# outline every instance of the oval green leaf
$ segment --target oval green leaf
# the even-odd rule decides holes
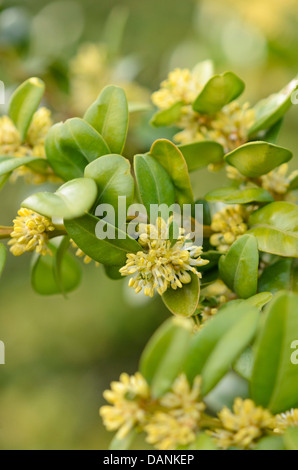
[[[249,219],[249,226],[253,227],[259,225],[269,225],[281,229],[285,231],[298,231],[298,207],[294,204],[282,201],[278,201],[267,205],[264,207],[252,213]]]
[[[55,193],[43,192],[34,194],[30,196],[22,203],[22,207],[25,207],[50,218],[62,218],[66,220],[82,216],[85,213],[90,210],[96,200],[97,194],[97,188],[95,183],[92,179],[84,178],[80,178],[68,182],[61,186]]]
[[[136,155],[134,158],[134,169],[141,201],[146,208],[148,216],[150,213],[150,205],[155,204],[159,205],[164,204],[170,206],[175,203],[175,190],[171,179],[164,167],[159,164],[157,160],[148,155]]]
[[[190,204],[194,202],[192,189],[186,162],[180,150],[171,142],[165,139],[160,139],[153,144],[150,151],[150,155],[160,163],[170,176],[174,185],[179,204]]]
[[[81,279],[81,269],[76,259],[69,253],[64,253],[60,266],[60,276],[57,280],[56,261],[57,247],[50,243],[50,248],[52,252],[52,257],[48,254],[44,256],[38,255],[35,258],[32,265],[31,278],[32,287],[39,295],[52,295],[70,292],[77,288]]]
[[[191,382],[197,375],[201,375],[203,380],[203,387],[202,392],[205,396],[219,382],[228,371],[231,366],[251,342],[256,332],[259,316],[258,310],[254,307],[243,302],[241,305],[228,305],[213,318],[206,325],[202,330],[195,334],[190,343],[190,348],[183,369]]]
[[[235,241],[226,255],[221,257],[219,261],[219,272],[222,279],[229,288],[241,298],[246,299],[256,294],[257,292],[258,277],[259,257],[258,246],[255,237],[248,235],[244,235]]]
[[[195,170],[206,167],[210,164],[217,164],[223,161],[224,153],[223,147],[219,143],[211,141],[203,141],[199,142],[195,142],[190,144],[182,145],[178,147],[184,157],[188,167],[189,172],[195,171]]]
[[[104,139],[112,153],[121,154],[125,144],[128,126],[128,106],[126,96],[124,91],[122,88],[114,86],[105,87],[97,99],[89,108],[85,114],[84,119],[94,127]]]
[[[298,295],[293,293],[281,292],[275,296],[271,303],[267,306],[265,314],[265,321],[259,336],[251,384],[251,391],[252,399],[258,404],[270,409],[274,413],[278,413],[298,406],[298,369],[291,359],[291,354],[293,353],[292,344],[297,341],[298,323],[297,309]]]
[[[98,190],[97,204],[110,204],[114,207],[116,216],[118,213],[118,207],[119,197],[126,197],[126,206],[132,205],[134,194],[134,180],[131,174],[131,169],[130,162],[125,158],[120,155],[110,154],[101,157],[88,165],[85,170],[85,178],[92,178],[96,183]]]
[[[212,202],[223,202],[233,204],[246,204],[252,202],[271,202],[275,200],[270,193],[262,188],[254,187],[250,187],[243,189],[236,189],[232,187],[224,187],[207,193],[205,197],[207,201]]]
[[[257,178],[272,171],[273,169],[290,160],[293,155],[289,150],[266,142],[261,142],[250,142],[239,147],[225,156],[225,159],[229,164],[238,169],[241,174],[249,178]]]
[[[203,114],[214,114],[222,109],[226,105],[238,97],[245,90],[245,83],[237,76],[231,72],[225,72],[224,74],[213,76],[205,85],[203,89],[199,94],[193,104],[194,111]]]
[[[98,218],[87,213],[85,216],[72,220],[65,221],[65,227],[69,235],[84,253],[96,261],[109,266],[123,266],[126,261],[126,254],[139,252],[141,248],[137,241],[129,237],[125,232]],[[102,239],[97,237],[98,230],[112,234],[114,238],[108,238]]]
[[[177,376],[180,372],[187,353],[192,330],[192,323],[185,319],[170,318],[153,335],[146,346],[141,357],[140,364],[140,371],[150,385],[152,395],[155,397],[161,396],[168,391]]]
[[[0,176],[5,175],[22,166],[29,166],[36,162],[37,166],[39,163],[44,167],[45,164],[47,167],[47,163],[44,158],[30,157],[29,156],[23,157],[5,156],[1,156],[0,159]],[[33,166],[33,170],[38,168]]]
[[[189,317],[193,315],[197,308],[199,300],[200,292],[200,282],[198,277],[195,273],[190,273],[191,277],[191,282],[188,284],[183,284],[183,288],[178,288],[175,290],[169,287],[166,292],[162,295],[162,299],[167,308],[175,315],[183,317]]]
[[[255,136],[259,131],[271,128],[272,126],[280,120],[291,106],[292,104],[291,98],[293,92],[297,89],[298,81],[297,79],[294,79],[285,87],[278,93],[272,95],[265,99],[261,101],[255,106],[256,118],[254,125],[250,128],[249,133],[249,137]]]
[[[20,134],[22,142],[24,141],[33,116],[39,105],[45,90],[45,85],[43,81],[36,77],[32,77],[27,80],[16,89],[11,98],[9,109],[9,116],[14,123]]]
[[[183,102],[178,102],[173,104],[170,108],[160,111],[154,114],[151,120],[151,124],[155,127],[159,127],[168,126],[174,125],[179,119],[181,114],[181,111],[183,106]]]
[[[63,123],[59,123],[53,126],[47,135],[45,142],[46,155],[49,162],[56,174],[66,181],[73,179],[82,177],[86,166],[91,162],[101,156],[110,153],[110,150],[102,137],[92,126],[83,120],[78,118],[72,118]]]

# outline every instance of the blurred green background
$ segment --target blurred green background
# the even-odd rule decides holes
[[[169,70],[177,66],[191,67],[201,60],[212,58],[219,72],[230,68],[248,82],[245,96],[251,103],[281,88],[297,74],[298,52],[298,0],[183,0],[119,0],[83,1],[1,0],[0,5],[0,79],[4,81],[8,94],[23,80],[33,75],[41,76],[47,83],[46,105],[52,109],[55,119],[62,119],[79,113],[91,96],[95,97],[107,81],[126,84],[133,101],[148,101],[149,92],[156,89]],[[145,343],[168,314],[158,297],[151,301],[133,294],[122,281],[113,282],[105,277],[102,269],[91,265],[84,267],[82,286],[66,299],[58,297],[42,298],[31,290],[29,270],[30,257],[14,258],[10,255],[0,286],[0,338],[6,344],[6,365],[0,367],[0,449],[106,449],[111,435],[105,432],[98,415],[98,408],[103,403],[102,392],[122,371],[133,372],[138,368],[138,359]],[[6,186],[0,198],[1,224],[10,224],[25,196],[37,189],[23,186],[20,180],[15,184]],[[135,131],[130,138],[127,153],[147,149],[156,135],[145,122],[146,116],[132,122]],[[297,168],[297,108],[293,107],[286,117],[279,143],[293,150],[296,157],[290,165]],[[211,175],[202,171],[191,175],[197,197],[223,183],[224,174]],[[84,60],[86,49],[79,48],[87,42],[91,60]],[[144,447],[141,440],[137,445]],[[93,51],[91,44],[97,44]]]

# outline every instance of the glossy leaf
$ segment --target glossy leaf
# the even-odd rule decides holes
[[[93,206],[97,196],[97,188],[95,183],[92,179],[84,178],[80,178],[68,182],[61,186],[55,193],[43,192],[34,194],[30,196],[22,203],[22,207],[25,207],[50,218],[56,218],[71,219],[82,216],[86,212]]]
[[[285,87],[278,93],[274,94],[263,100],[258,103],[255,107],[256,116],[256,120],[254,124],[249,131],[249,136],[251,137],[255,135],[260,131],[271,127],[280,120],[291,106],[292,105],[291,98],[292,94],[297,88],[298,83],[297,79],[294,79]]]
[[[151,124],[156,127],[170,126],[175,124],[179,119],[181,115],[181,111],[183,106],[183,102],[177,102],[167,109],[159,111],[155,113],[151,120]]]
[[[267,225],[259,225],[247,231],[248,233],[254,235],[258,242],[258,247],[260,251],[273,254],[284,257],[298,257],[298,233],[296,232],[287,231]]]
[[[292,152],[284,148],[265,142],[252,142],[245,144],[226,155],[225,159],[229,164],[238,169],[241,174],[249,178],[257,178],[272,171],[275,168],[288,161],[293,157]]]
[[[267,306],[265,314],[266,316],[259,338],[251,384],[251,391],[252,399],[258,404],[268,408],[274,413],[278,413],[298,406],[298,372],[297,365],[292,364],[291,357],[292,351],[291,346],[297,339],[298,324],[297,309],[298,295],[293,293],[281,292],[275,296],[271,303]]]
[[[157,397],[161,396],[169,389],[181,370],[188,348],[192,330],[192,325],[190,321],[183,319],[171,318],[164,323],[153,335],[146,346],[141,357],[140,364],[140,371],[150,385],[152,396]]]
[[[206,167],[210,164],[217,164],[223,161],[224,153],[223,147],[219,143],[211,141],[202,141],[178,146],[179,149],[183,155],[187,164],[189,172],[195,171],[195,170]]]
[[[105,87],[95,102],[90,106],[83,118],[88,122],[101,134],[112,153],[121,154],[125,144],[128,126],[128,106],[126,96],[124,91],[122,88],[114,86]]]
[[[203,89],[199,94],[193,104],[194,111],[203,114],[214,114],[222,109],[226,105],[238,97],[244,91],[245,85],[243,81],[232,72],[226,72],[222,74],[213,76],[205,85]]]
[[[187,167],[187,165],[183,156],[179,149],[171,142],[165,139],[160,139],[153,144],[150,151],[150,155],[158,161],[164,168],[170,176],[174,185],[179,204],[189,204],[193,203],[193,194]]]
[[[184,365],[184,370],[191,382],[198,375],[202,375],[203,385],[202,393],[206,396],[228,371],[231,366],[240,355],[248,346],[254,337],[258,323],[259,313],[256,308],[243,302],[242,306],[236,305],[227,305],[225,309],[219,312],[214,318],[210,320],[202,330],[195,334],[190,343],[190,349]]]
[[[150,204],[166,204],[170,206],[175,203],[175,190],[171,178],[165,169],[159,164],[157,160],[148,155],[136,155],[134,159],[134,169],[138,187],[140,198],[146,208],[148,216],[150,213]]]
[[[46,137],[45,146],[47,158],[51,166],[56,174],[66,181],[77,178],[84,176],[84,168],[91,162],[99,157],[110,153],[110,150],[102,137],[92,126],[82,119],[76,118],[72,118],[63,123],[57,124],[52,127]]]
[[[76,259],[70,253],[65,253],[61,262],[61,276],[60,280],[57,280],[56,273],[56,268],[55,268],[57,248],[54,244],[50,244],[50,247],[53,254],[52,256],[48,255],[43,256],[39,255],[36,256],[33,262],[31,274],[31,281],[33,289],[40,295],[54,295],[73,291],[79,285],[81,278],[81,269]]]
[[[275,200],[270,193],[262,188],[256,187],[248,187],[244,189],[236,189],[232,187],[226,187],[224,188],[216,189],[206,194],[206,200],[210,202],[223,202],[233,204],[246,204],[252,202],[271,202]]]
[[[128,206],[133,203],[134,191],[134,180],[131,174],[131,169],[130,162],[125,158],[119,155],[112,154],[103,156],[88,165],[85,170],[85,178],[92,178],[96,183],[98,190],[97,204],[110,204],[114,207],[116,215],[118,214],[118,205],[119,197],[126,197],[126,205]]]
[[[274,202],[252,213],[249,219],[249,226],[264,225],[268,225],[288,231],[298,231],[298,207],[294,204],[286,202],[281,201],[277,202]]]
[[[269,291],[273,293],[277,293],[281,290],[291,290],[298,293],[298,259],[282,259],[269,266],[265,268],[259,280],[259,291]]]
[[[9,109],[9,116],[14,123],[20,134],[21,140],[24,141],[33,116],[39,105],[45,90],[45,85],[43,81],[38,78],[34,77],[27,80],[16,89],[11,98]]]
[[[185,317],[189,317],[194,314],[197,308],[199,300],[200,292],[200,282],[198,277],[196,274],[190,273],[191,277],[191,282],[188,284],[183,284],[183,288],[178,288],[175,290],[169,287],[166,292],[162,295],[162,299],[167,308],[175,315]]]
[[[65,227],[68,233],[81,250],[87,255],[96,261],[109,266],[123,266],[126,261],[126,253],[135,253],[140,250],[140,245],[133,239],[119,229],[106,222],[88,214],[84,216],[73,220],[65,221]],[[103,231],[111,231],[115,234],[115,239],[109,238],[101,239],[97,237],[98,230]],[[122,236],[122,240],[118,238]]]
[[[259,257],[257,241],[254,236],[248,235],[244,235],[235,241],[226,255],[221,257],[219,261],[219,270],[221,278],[230,289],[238,295],[238,297],[246,299],[256,294],[257,290],[258,278]]]
[[[24,157],[4,156],[0,156],[0,176],[5,175],[22,166],[28,166],[34,162],[38,163],[42,161],[42,165],[46,164],[46,163],[45,159],[38,158],[34,157]]]
[[[5,246],[1,243],[0,244],[0,277],[2,273],[4,268],[7,256],[7,250]]]
[[[119,271],[122,266],[112,266],[104,265],[105,272],[108,277],[113,280],[118,280],[123,279],[123,277]]]

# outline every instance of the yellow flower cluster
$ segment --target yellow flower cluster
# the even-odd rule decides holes
[[[104,398],[113,406],[104,406],[99,410],[106,428],[111,431],[118,431],[116,437],[122,440],[134,427],[147,434],[146,441],[161,450],[174,450],[180,445],[186,445],[194,441],[205,405],[199,401],[201,381],[199,377],[195,379],[192,388],[189,384],[184,374],[180,375],[174,382],[171,390],[158,400],[154,399],[150,396],[150,390],[147,383],[140,373],[130,377],[126,374],[122,374],[119,382],[112,382],[111,389],[104,392]]]
[[[212,219],[211,228],[214,233],[210,236],[210,243],[217,249],[222,252],[227,252],[233,243],[248,230],[247,221],[250,211],[249,209],[241,205],[236,205],[234,206],[227,206],[215,214]]]
[[[192,244],[188,237],[183,235],[183,230],[179,228],[180,234],[176,242],[172,245],[169,239],[169,231],[170,219],[167,224],[162,218],[157,218],[156,225],[150,224],[139,224],[139,238],[138,240],[144,251],[140,251],[135,254],[128,254],[127,257],[126,265],[120,269],[120,273],[124,276],[133,276],[129,282],[129,286],[134,288],[136,293],[138,293],[144,290],[144,294],[153,298],[156,289],[161,296],[169,287],[175,290],[183,287],[183,285],[191,282],[190,271],[200,277],[202,276],[196,269],[196,267],[203,266],[209,261],[201,259],[202,247],[198,247]]]
[[[180,445],[185,445],[189,444],[195,440],[202,414],[206,407],[204,403],[199,401],[201,384],[200,377],[195,378],[192,389],[185,376],[182,374],[177,378],[172,387],[172,391],[168,393],[160,399],[160,404],[164,411],[156,411],[145,428],[147,435],[147,442],[154,445],[161,450],[169,450],[177,448]]]
[[[291,410],[284,413],[280,414],[275,417],[275,423],[274,432],[279,433],[277,434],[282,434],[290,427],[298,427],[298,409],[291,409]]]
[[[125,373],[121,374],[119,382],[111,382],[111,390],[104,391],[104,398],[113,406],[103,406],[100,410],[100,414],[108,431],[118,431],[116,437],[122,440],[135,426],[142,426],[146,423],[147,408],[150,398],[150,390],[146,381],[140,373],[130,376]]]
[[[199,114],[192,109],[192,104],[204,86],[204,83],[199,75],[187,69],[175,69],[161,85],[160,90],[152,94],[152,101],[161,111],[169,108],[179,101],[182,105],[180,116],[174,125],[183,130],[176,134],[174,138],[177,143],[184,144],[205,140],[213,140],[223,145],[226,153],[238,147],[247,141],[248,131],[255,121],[255,111],[246,103],[242,106],[236,100],[226,106],[220,111],[213,115]]]
[[[203,87],[203,84],[200,82],[199,77],[188,69],[180,69],[178,68],[168,74],[168,78],[161,83],[161,89],[152,94],[152,101],[161,110],[167,109],[179,102],[183,103],[185,105],[190,105],[192,104]]]
[[[215,438],[216,443],[219,448],[226,449],[233,447],[248,450],[253,448],[256,442],[267,433],[273,430],[275,421],[273,415],[268,411],[259,406],[257,407],[253,401],[249,399],[244,400],[236,397],[232,411],[225,407],[218,413],[220,427],[209,433]]]
[[[209,140],[216,141],[224,147],[225,153],[229,152],[248,141],[247,140],[248,131],[255,121],[255,113],[253,109],[249,107],[248,103],[241,105],[236,101],[234,101],[212,116],[198,114],[192,111],[187,114],[185,113],[180,122],[178,127],[182,128],[182,131],[175,135],[175,141],[180,144],[185,144],[198,141]]]
[[[288,175],[288,164],[284,164],[265,175],[261,176],[261,181],[262,187],[271,193],[276,199],[281,198],[289,191],[290,184],[293,179],[298,175],[298,171],[295,171]]]
[[[44,144],[46,135],[53,123],[51,117],[50,111],[47,108],[41,107],[34,115],[27,134],[25,142],[21,141],[20,135],[14,124],[10,118],[6,116],[0,117],[0,154],[18,157],[31,156],[45,158],[45,149]],[[38,184],[48,180],[52,180],[57,181],[53,173],[50,169],[43,173],[39,173],[31,170],[30,168],[24,166],[15,170],[13,174],[13,180],[14,180],[23,175],[28,182]]]
[[[52,224],[51,220],[26,208],[23,208],[18,211],[18,215],[14,221],[14,226],[13,231],[11,234],[11,239],[7,244],[11,246],[10,251],[15,256],[19,256],[26,252],[31,252],[35,251],[40,255],[52,254],[48,246],[49,238],[50,234],[55,230],[55,226]]]

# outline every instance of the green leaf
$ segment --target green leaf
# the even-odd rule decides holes
[[[278,139],[279,134],[283,123],[283,118],[278,121],[271,127],[265,132],[260,132],[260,139],[263,141],[270,142],[268,143],[276,144]]]
[[[262,251],[286,257],[298,257],[298,209],[296,205],[286,202],[280,201],[282,202],[275,202],[265,206],[252,214],[249,219],[249,225],[253,228],[247,232],[252,234],[257,238],[259,250]]]
[[[128,106],[126,96],[124,91],[122,88],[114,86],[108,86],[102,91],[95,102],[90,106],[83,118],[88,122],[101,134],[108,146],[111,152],[117,154],[121,154],[125,144],[128,126]]]
[[[260,310],[269,302],[272,300],[273,296],[271,292],[261,292],[257,294],[244,301],[256,307]]]
[[[233,365],[233,367],[234,371],[247,381],[250,381],[251,379],[254,362],[254,358],[252,348],[250,347],[244,351]]]
[[[203,266],[200,266],[196,268],[201,272],[204,272],[212,270],[213,268],[218,266],[219,261],[222,255],[220,252],[214,250],[210,250],[202,253],[201,258],[209,261],[209,263]]]
[[[35,257],[32,265],[31,278],[32,287],[39,295],[52,295],[74,291],[79,284],[81,279],[81,269],[76,259],[69,253],[65,253],[61,261],[60,274],[60,279],[58,282],[56,275],[56,261],[57,247],[50,243],[50,248],[53,254],[52,256],[48,255],[43,256],[39,255]]]
[[[298,428],[296,427],[291,427],[286,430],[284,437],[284,441],[286,449],[286,450],[290,450],[294,451],[295,449],[297,452],[298,448]]]
[[[140,362],[140,371],[150,385],[152,395],[157,398],[167,392],[180,372],[187,353],[192,330],[192,323],[185,319],[171,318],[164,323],[154,334],[149,341],[144,350]]]
[[[267,451],[272,450],[276,451],[281,450],[286,450],[285,447],[284,441],[282,436],[266,436],[260,440],[254,450],[259,451]],[[298,446],[297,449],[298,451]]]
[[[215,164],[219,163],[223,161],[224,153],[223,147],[219,143],[211,141],[202,141],[178,146],[179,149],[183,155],[187,164],[189,172],[195,171],[195,170],[206,167],[210,164]]]
[[[225,156],[225,159],[229,164],[238,169],[241,174],[249,178],[257,178],[272,171],[273,169],[290,160],[293,155],[289,150],[266,142],[250,142],[239,147]]]
[[[293,342],[297,340],[298,322],[297,309],[298,295],[293,293],[281,292],[275,296],[271,303],[267,307],[265,313],[265,321],[259,336],[251,385],[251,391],[252,399],[258,404],[270,409],[274,413],[278,413],[298,406],[298,367],[291,362],[292,346]]]
[[[287,202],[282,201],[278,201],[267,205],[264,207],[252,213],[249,219],[249,226],[264,225],[268,225],[288,231],[298,231],[298,207],[294,204]]]
[[[257,242],[254,236],[248,235],[244,235],[233,243],[227,255],[221,257],[219,261],[219,268],[220,276],[227,286],[241,298],[247,299],[257,293],[259,259]]]
[[[7,256],[7,250],[5,246],[1,243],[0,244],[0,277],[2,273],[4,268]]]
[[[0,176],[5,175],[22,166],[28,166],[34,162],[37,163],[41,162],[44,166],[46,163],[45,159],[41,158],[31,157],[28,156],[24,157],[4,156],[0,156]]]
[[[16,89],[11,98],[9,109],[9,117],[11,118],[20,134],[21,140],[24,141],[33,116],[39,105],[45,90],[45,85],[43,81],[38,78],[34,77],[27,80]]]
[[[30,196],[22,203],[22,207],[25,207],[50,218],[62,218],[65,220],[76,218],[81,216],[93,206],[97,196],[97,188],[95,183],[92,179],[84,178],[80,178],[68,182],[61,186],[55,193],[43,192],[34,194]]]
[[[132,205],[134,194],[134,180],[131,174],[131,169],[130,162],[125,158],[119,155],[112,154],[103,156],[88,165],[85,170],[85,178],[91,178],[97,183],[98,193],[97,204],[110,204],[114,207],[116,216],[118,215],[118,207],[119,197],[126,197],[126,206]]]
[[[235,361],[251,342],[256,332],[259,316],[258,310],[254,307],[243,302],[241,305],[228,305],[213,318],[206,325],[202,330],[195,334],[190,343],[190,349],[184,365],[184,371],[191,382],[198,374],[202,376],[203,389],[202,390],[203,395],[207,395],[224,376]]]
[[[81,250],[87,255],[96,261],[109,266],[123,266],[126,262],[126,253],[137,253],[141,248],[137,241],[131,238],[124,232],[108,223],[89,214],[73,220],[65,221],[65,227],[68,233]],[[101,239],[97,237],[98,230],[107,232],[111,231],[115,234],[115,239],[109,238]],[[117,238],[122,236],[122,239]]]
[[[236,189],[233,187],[226,187],[224,188],[216,189],[206,194],[206,200],[210,202],[223,202],[233,204],[246,204],[252,202],[271,202],[275,200],[270,193],[262,188],[256,187],[248,187],[244,189]]]
[[[108,277],[113,280],[118,280],[123,279],[123,277],[119,271],[120,270],[122,266],[121,265],[117,266],[112,266],[104,265],[105,272]]]
[[[278,93],[272,95],[265,99],[261,101],[255,106],[256,118],[254,125],[250,128],[249,133],[249,137],[255,136],[259,131],[270,128],[282,118],[287,111],[292,105],[291,98],[292,94],[297,88],[297,79],[294,79],[284,88]]]
[[[151,124],[155,127],[161,127],[174,125],[179,119],[181,115],[181,111],[183,106],[183,102],[178,102],[174,104],[169,108],[161,111],[159,111],[154,114],[151,120]]]
[[[136,155],[134,158],[134,167],[140,198],[146,208],[148,216],[150,213],[150,204],[166,204],[170,206],[175,203],[175,190],[171,178],[165,169],[155,159],[148,155]]]
[[[150,151],[150,155],[158,161],[164,168],[170,176],[174,185],[179,204],[189,204],[193,203],[193,194],[187,167],[187,165],[183,156],[179,149],[171,142],[165,139],[160,139],[153,144]]]
[[[259,280],[259,291],[269,291],[273,293],[277,293],[281,290],[291,290],[298,293],[298,259],[282,259],[269,266],[265,268]]]
[[[199,300],[200,292],[200,282],[198,277],[195,273],[190,273],[192,279],[189,284],[183,284],[183,288],[178,288],[175,290],[169,287],[166,292],[162,295],[162,299],[167,308],[175,315],[185,317],[189,317],[194,314],[197,308]]]
[[[199,94],[193,104],[194,111],[203,114],[214,114],[222,109],[226,105],[238,97],[244,91],[245,85],[243,81],[232,72],[226,72],[222,74],[213,76],[205,85],[203,89]]]
[[[260,251],[273,254],[284,257],[298,257],[298,232],[285,231],[268,225],[259,225],[249,230],[247,233],[255,236],[258,242],[258,247]]]
[[[99,157],[110,153],[110,150],[102,137],[92,126],[83,120],[78,118],[72,118],[63,123],[59,123],[53,126],[48,133],[45,142],[45,146],[47,158],[51,166],[56,174],[66,181],[77,178],[84,176],[84,168],[91,162]]]

